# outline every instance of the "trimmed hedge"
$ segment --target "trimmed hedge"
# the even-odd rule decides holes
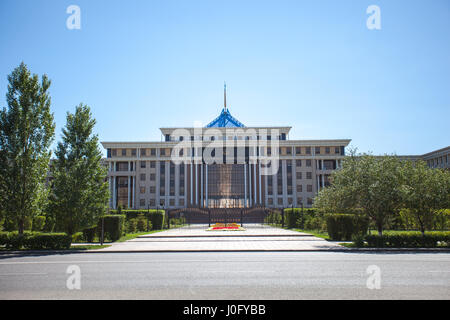
[[[72,237],[64,233],[34,233],[28,232],[21,234],[17,232],[0,232],[0,245],[4,245],[8,249],[13,249],[18,250],[23,248],[26,249],[38,250],[47,249],[58,250],[69,249],[71,245],[72,241]]]
[[[369,223],[368,219],[354,214],[329,214],[326,219],[327,227],[327,231],[329,235],[332,240],[343,240],[347,241],[352,240],[353,236],[365,234],[367,232]]]
[[[164,229],[165,221],[165,210],[157,210],[151,209],[149,210],[121,210],[120,213],[126,216],[127,224],[132,219],[136,219],[143,216],[151,222],[152,230],[160,230]],[[111,210],[111,215],[116,215],[120,212],[117,210]],[[133,227],[130,228],[133,229]],[[133,224],[135,223],[130,223]]]
[[[440,232],[436,231],[425,233],[423,236],[421,232],[410,231],[410,232],[395,233],[391,234],[387,233],[381,236],[377,235],[368,235],[365,237],[368,247],[380,247],[403,248],[433,248],[443,246],[450,247],[450,232]]]
[[[119,240],[124,232],[125,215],[121,215],[115,214],[117,215],[107,215],[103,216],[104,222],[104,236],[113,241]],[[102,220],[101,222],[102,217],[99,220],[99,226],[101,226]]]

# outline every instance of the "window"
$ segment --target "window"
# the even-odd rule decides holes
[[[311,167],[311,162],[312,164],[311,159],[307,159],[306,162],[306,167]]]
[[[296,155],[300,155],[301,153],[301,147],[296,147],[295,151],[296,149]]]
[[[150,181],[155,181],[155,177],[156,177],[154,173],[151,173],[150,176]]]
[[[308,205],[312,205],[313,203],[312,198],[307,198],[307,203]]]
[[[325,149],[325,153],[328,154],[330,154],[330,147],[326,147]]]
[[[141,157],[142,156],[146,156],[146,149],[141,149],[140,152]]]
[[[112,156],[117,156],[117,149],[112,149]]]
[[[146,175],[144,174],[140,174],[140,181],[145,181],[146,177]]]
[[[340,152],[339,147],[335,147],[335,154],[339,154]]]
[[[184,199],[179,199],[179,204],[180,206],[184,206]]]
[[[140,161],[140,167],[142,168],[146,168],[146,161]]]
[[[122,156],[126,156],[126,149],[122,149],[121,152]]]
[[[156,156],[156,149],[150,149],[150,155],[152,156]]]
[[[320,147],[315,147],[315,154],[320,154]]]
[[[312,172],[307,172],[306,175],[307,180],[308,179],[312,179]]]
[[[150,186],[150,193],[154,194],[156,191],[156,190],[155,186]]]
[[[302,165],[302,160],[296,160],[296,165],[297,167],[301,167]]]
[[[175,206],[175,199],[170,199],[169,202],[170,207],[171,206]]]
[[[155,205],[155,199],[150,199],[149,203],[150,207],[154,207]]]
[[[111,150],[109,147],[107,150],[107,158],[111,158]]]
[[[311,147],[306,147],[306,154],[311,154]]]
[[[296,178],[298,179],[302,179],[302,172],[296,172]]]
[[[303,192],[301,183],[300,185],[297,185],[297,192]]]
[[[291,155],[292,149],[291,147],[287,147],[286,150],[287,155]]]
[[[278,205],[283,205],[283,198],[278,198]]]
[[[145,199],[140,199],[140,205],[141,207],[145,207]]]
[[[166,150],[162,148],[161,150],[160,148],[160,156],[165,156],[166,154]]]
[[[150,168],[156,168],[156,161],[150,161]]]
[[[268,198],[268,205],[273,205],[273,198]]]
[[[145,187],[140,187],[140,192],[141,194],[145,194]]]
[[[132,149],[132,150],[131,153],[132,151],[132,156],[136,156],[136,149]]]
[[[313,185],[309,184],[307,186],[307,192],[312,192],[312,186]]]

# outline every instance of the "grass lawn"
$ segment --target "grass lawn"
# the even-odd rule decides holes
[[[112,246],[110,245],[74,245],[76,246],[72,245],[71,246],[69,249],[70,250],[84,250],[101,249],[106,248]]]
[[[314,236],[321,238],[325,240],[331,240],[327,232],[322,232],[319,230],[315,230],[297,229],[289,229],[291,230],[299,232],[311,234]]]
[[[169,230],[171,229],[164,229],[162,230],[154,230],[145,232],[141,232],[135,233],[127,234],[123,236],[115,242],[124,242],[138,237],[138,236],[155,233]]]

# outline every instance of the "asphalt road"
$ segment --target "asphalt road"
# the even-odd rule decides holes
[[[244,252],[196,253],[92,253],[12,257],[0,254],[0,299],[190,299],[224,299],[228,300],[255,299],[450,299],[450,253],[362,253],[328,252]],[[374,270],[379,270],[380,289],[368,289],[367,282],[369,277],[376,280]],[[76,289],[77,281],[72,281],[76,273],[67,273],[69,266],[78,266],[80,273],[80,289]],[[70,277],[69,286],[76,287],[68,290],[67,283]],[[377,281],[368,281],[373,285]]]

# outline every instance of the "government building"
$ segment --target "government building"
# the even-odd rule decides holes
[[[246,208],[259,207],[276,208],[312,206],[314,197],[320,189],[329,185],[330,174],[340,166],[350,139],[316,140],[289,140],[290,127],[247,127],[232,116],[226,105],[226,91],[224,97],[224,106],[219,116],[203,128],[193,127],[183,128],[161,128],[162,142],[102,142],[103,147],[107,150],[106,164],[108,169],[108,179],[111,193],[110,204],[111,209],[119,207],[136,209],[159,208],[163,209],[202,208]]]
[[[103,159],[108,171],[107,177],[110,189],[110,208],[152,209],[217,208],[262,208],[311,207],[315,196],[323,188],[330,184],[329,178],[332,172],[340,167],[351,139],[313,140],[289,140],[290,127],[247,127],[232,116],[226,105],[226,88],[224,94],[224,106],[219,116],[203,128],[197,127],[160,128],[163,139],[158,142],[102,142],[103,147],[107,150],[107,158]],[[403,159],[412,161],[425,160],[430,168],[449,168],[450,146],[422,155],[398,156]]]

